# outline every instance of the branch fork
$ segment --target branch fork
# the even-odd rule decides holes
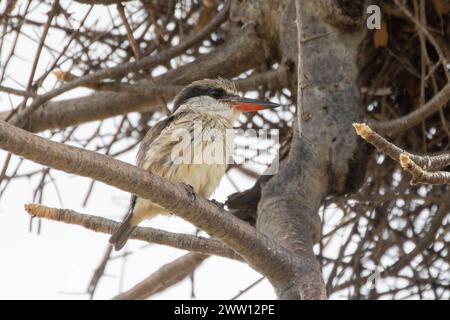
[[[378,149],[381,152],[385,154],[394,160],[400,163],[401,167],[412,175],[411,184],[433,184],[437,185],[446,184],[450,184],[450,172],[437,170],[442,169],[450,165],[450,153],[448,153],[437,155],[425,155],[423,156],[411,154],[388,141],[374,131],[365,123],[354,123],[353,125],[358,135]]]

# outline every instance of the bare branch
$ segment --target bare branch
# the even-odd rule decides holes
[[[73,0],[75,1],[83,4],[98,5],[110,5],[120,3],[134,1],[132,0]]]
[[[108,262],[110,259],[113,247],[112,246],[108,244],[108,246],[102,258],[100,263],[94,272],[88,286],[87,291],[91,300],[93,299],[95,292],[100,281],[100,280],[104,274],[104,272]]]
[[[128,22],[125,12],[124,6],[119,2],[116,7],[123,24],[125,27],[127,34],[128,39],[134,54],[134,55],[137,61],[141,58],[141,53],[139,49],[138,45],[133,35],[133,32]]]
[[[412,260],[421,252],[429,246],[436,238],[440,228],[442,227],[442,223],[445,217],[449,215],[449,211],[448,204],[440,207],[438,211],[430,220],[427,224],[429,226],[427,231],[415,244],[415,248],[403,256],[385,271],[386,274],[391,275],[395,274],[400,271]]]
[[[130,112],[141,111],[156,111],[161,110],[159,97],[163,96],[166,99],[171,99],[176,93],[172,85],[184,85],[200,78],[208,78],[222,76],[229,78],[235,76],[248,69],[256,66],[264,61],[264,53],[261,42],[252,28],[246,28],[243,32],[227,41],[223,46],[209,54],[198,58],[193,62],[170,71],[159,77],[155,78],[156,87],[154,92],[157,97],[123,93],[107,92],[99,92],[84,97],[46,103],[43,107],[37,109],[30,117],[24,127],[33,132],[56,128],[63,128],[91,121],[103,119]],[[151,95],[154,85],[151,81],[138,83],[150,87],[148,94]],[[9,112],[1,112],[0,119],[4,119]],[[162,87],[168,85],[167,89]]]
[[[433,96],[433,98],[431,99],[422,106],[416,110],[406,115],[396,119],[388,121],[370,123],[374,129],[383,133],[393,134],[404,131],[417,125],[442,108],[446,106],[446,105],[450,99],[450,81],[446,86],[442,88],[440,92]]]
[[[370,128],[369,126],[363,123],[354,123],[353,125],[358,135],[359,135],[365,140],[377,148],[378,150],[387,155],[392,159],[396,161],[400,161],[400,156],[403,154],[413,160],[413,161],[424,169],[433,171],[446,167],[450,165],[450,153],[446,153],[437,155],[415,155],[408,152],[400,148],[388,141]]]
[[[0,22],[2,22],[3,18],[6,17],[11,14],[12,10],[13,11],[17,4],[17,0],[8,0],[5,8],[3,13],[0,14]]]
[[[400,162],[403,169],[404,169],[413,175],[412,184],[424,183],[427,184],[450,184],[450,172],[445,172],[441,171],[435,172],[429,172],[424,170],[423,168],[434,170],[450,165],[450,153],[433,156],[420,156],[411,154],[391,143],[373,131],[370,127],[365,124],[354,123],[353,125],[358,135],[359,135],[365,140],[370,143],[383,153],[387,155],[394,160]],[[419,165],[423,167],[422,169]]]
[[[42,50],[44,46],[47,35],[51,25],[51,23],[56,14],[59,9],[59,0],[55,0],[52,5],[49,14],[48,12],[48,17],[43,29],[38,46],[33,61],[30,74],[28,80],[26,87],[26,91],[31,91],[32,87],[37,66],[39,62],[41,55]],[[27,101],[27,96],[21,105],[10,112],[4,121],[9,121],[10,118],[23,107],[25,106]]]
[[[35,92],[22,90],[11,88],[4,86],[0,86],[0,91],[4,92],[18,96],[31,97],[36,97],[37,95]]]
[[[125,292],[121,293],[112,299],[116,300],[145,299],[170,287],[188,277],[208,256],[206,255],[195,253],[189,253],[161,267],[155,272]]]
[[[180,85],[174,85],[152,86],[147,83],[139,84],[108,83],[107,83],[95,83],[97,84],[88,85],[88,87],[93,89],[127,93],[136,95],[147,96],[161,96],[163,97],[168,95],[173,96],[184,87]],[[245,91],[258,89],[261,85],[269,86],[273,89],[281,88],[287,84],[287,70],[286,66],[280,66],[278,69],[254,74],[244,79],[238,79],[234,81],[238,90]]]
[[[434,37],[422,23],[409,11],[405,5],[398,0],[394,0],[395,4],[398,6],[402,13],[406,16],[415,24],[416,28],[420,30],[427,38],[434,47],[439,56],[441,62],[448,81],[450,84],[450,73],[448,69],[448,57],[442,52],[441,48]]]
[[[428,172],[424,170],[413,161],[411,159],[408,155],[404,154],[400,154],[400,163],[403,169],[407,171],[412,174],[413,178],[411,181],[411,184],[433,184],[437,185],[444,184],[450,184],[450,172],[439,171],[435,172]]]
[[[251,284],[242,290],[230,299],[231,300],[235,300],[242,296],[242,295],[246,293],[253,288],[258,284],[264,280],[265,278],[264,276],[255,281]]]
[[[28,118],[39,106],[53,98],[67,91],[86,84],[96,82],[106,78],[122,76],[139,70],[154,67],[168,61],[172,58],[180,54],[206,37],[216,28],[222,24],[228,17],[228,13],[230,6],[230,0],[217,16],[206,24],[202,30],[178,45],[161,52],[157,55],[148,56],[136,61],[121,64],[115,67],[98,71],[87,75],[65,84],[56,89],[37,97],[32,104],[22,111],[20,111],[18,115],[12,123],[18,125]]]
[[[169,246],[180,249],[200,253],[220,256],[240,260],[241,258],[232,250],[221,242],[215,239],[209,239],[202,237],[173,233],[157,229],[145,227],[138,227],[131,236],[131,239],[141,240],[146,242]],[[71,210],[51,208],[37,204],[30,204],[25,206],[26,210],[30,215],[51,220],[82,226],[92,231],[110,234],[119,227],[119,222],[97,216],[82,214]]]

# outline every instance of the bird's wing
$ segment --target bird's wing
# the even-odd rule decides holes
[[[162,137],[163,133],[169,131],[172,125],[185,116],[186,112],[182,111],[181,112],[177,112],[167,118],[160,121],[153,127],[147,132],[140,144],[140,147],[136,159],[136,164],[139,168],[143,168],[145,163],[147,159],[147,155],[148,151],[152,149],[152,144],[157,142],[161,143],[158,138]],[[165,147],[170,147],[169,145]]]
[[[136,195],[132,194],[129,205],[127,214],[118,229],[114,232],[109,241],[115,248],[115,250],[120,250],[126,243],[129,237],[133,231],[136,227],[135,225],[132,225],[132,220],[134,208],[136,204],[137,199]],[[175,119],[176,120],[178,116],[176,115],[172,115],[165,119],[160,121],[153,127],[148,131],[141,142],[139,150],[137,154],[136,162],[138,167],[142,168],[145,161],[146,154],[150,147],[152,143],[160,136],[164,129],[171,125]]]
[[[141,168],[144,164],[147,151],[150,149],[150,145],[159,137],[164,129],[170,126],[179,116],[179,114],[174,114],[160,121],[147,132],[140,144],[136,159],[136,165]]]

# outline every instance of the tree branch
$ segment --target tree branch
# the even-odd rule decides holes
[[[360,144],[350,128],[351,123],[363,117],[363,109],[360,102],[360,89],[357,81],[359,73],[357,58],[361,41],[364,37],[365,31],[353,18],[361,16],[363,6],[353,1],[326,1],[298,0],[296,8],[294,1],[287,9],[285,25],[293,26],[297,20],[297,33],[290,34],[289,40],[292,45],[303,52],[288,52],[290,58],[297,63],[298,85],[290,87],[291,92],[299,92],[297,99],[297,112],[293,128],[293,136],[287,159],[281,163],[279,172],[269,180],[261,184],[261,196],[258,205],[256,226],[257,230],[275,239],[291,250],[299,261],[297,277],[286,283],[276,283],[275,288],[278,296],[287,299],[326,299],[326,290],[320,264],[317,260],[313,248],[321,235],[321,222],[318,213],[328,195],[348,192],[353,181],[354,172],[364,170],[356,165],[354,159],[360,152]],[[324,3],[331,4],[347,16],[350,23],[342,23],[332,20]]]
[[[36,97],[37,95],[35,92],[31,91],[21,90],[8,87],[0,85],[0,91],[3,92],[4,92],[18,96],[29,97]]]
[[[180,91],[184,87],[181,85],[175,85],[171,86],[167,85],[157,86],[151,86],[147,83],[139,84],[111,83],[97,83],[89,86],[92,89],[127,93],[135,95],[146,96],[155,96],[155,94],[166,96],[168,95],[173,96]],[[254,74],[244,79],[236,79],[234,82],[238,90],[242,91],[246,91],[258,89],[262,85],[270,86],[273,89],[281,88],[287,85],[287,69],[284,65],[276,69]]]
[[[234,37],[229,38],[224,45],[210,53],[199,57],[193,62],[170,71],[156,78],[154,84],[148,81],[139,82],[139,85],[145,85],[150,88],[155,87],[155,93],[159,97],[152,97],[125,93],[105,92],[94,93],[84,97],[46,103],[35,111],[29,118],[28,123],[22,126],[33,133],[49,129],[63,128],[80,124],[91,121],[99,120],[126,113],[140,111],[156,111],[161,109],[159,96],[170,100],[176,93],[171,86],[176,85],[185,85],[193,81],[203,78],[213,78],[219,76],[230,78],[239,74],[264,62],[264,52],[262,42],[255,33],[254,29],[250,26]],[[9,112],[1,112],[0,119],[4,120]],[[162,88],[168,84],[167,90]],[[150,94],[153,89],[148,89]]]
[[[295,1],[296,13],[297,39],[298,46],[297,69],[297,124],[298,136],[301,137],[302,133],[302,122],[304,121],[303,100],[303,89],[306,84],[306,79],[304,73],[304,62],[303,53],[304,55],[303,44],[304,39],[303,36],[303,30],[302,6],[304,6],[304,3],[302,3],[302,0]]]
[[[445,204],[441,206],[440,205],[438,210],[435,215],[430,218],[431,221],[427,221],[428,230],[415,242],[415,248],[405,255],[400,257],[397,261],[385,270],[381,275],[395,275],[405,267],[411,261],[433,243],[437,237],[439,230],[443,225],[442,223],[445,218],[449,215],[449,208],[447,204]]]
[[[415,126],[445,106],[450,99],[450,83],[447,83],[445,87],[442,88],[440,92],[433,96],[433,98],[416,110],[406,115],[396,119],[388,121],[378,122],[374,122],[370,124],[374,129],[383,133],[394,134],[406,130]]]
[[[137,227],[129,238],[157,244],[170,246],[178,249],[192,251],[198,253],[221,256],[232,259],[241,260],[241,258],[231,249],[218,240],[182,234],[173,233],[153,228],[145,227]],[[72,210],[51,208],[37,204],[28,204],[24,208],[30,215],[41,218],[82,226],[92,231],[110,234],[114,232],[118,227],[120,223],[106,218],[78,213]]]
[[[405,5],[398,0],[393,0],[395,3],[403,13],[406,16],[415,24],[416,28],[422,32],[426,36],[428,40],[434,47],[439,56],[442,65],[448,82],[450,83],[450,73],[448,69],[448,57],[444,54],[436,40],[433,36],[428,30],[428,28],[421,23],[407,8]]]
[[[101,261],[97,268],[95,270],[89,283],[87,290],[87,292],[89,295],[90,300],[92,300],[101,278],[104,274],[107,265],[111,257],[112,250],[113,248],[109,243],[105,252],[102,257]]]
[[[427,184],[450,184],[450,172],[445,172],[441,171],[435,172],[429,172],[423,169],[432,170],[437,170],[446,167],[450,165],[450,153],[448,153],[432,156],[426,155],[422,156],[411,154],[391,143],[378,134],[365,124],[354,123],[353,125],[358,135],[374,146],[381,152],[387,155],[394,160],[400,163],[403,169],[407,171],[413,175],[412,184],[424,183]]]
[[[403,169],[413,175],[413,179],[411,180],[411,184],[432,184],[437,185],[446,184],[450,184],[450,172],[439,171],[435,172],[428,172],[424,170],[419,166],[411,160],[409,156],[405,154],[400,154],[400,163]]]
[[[155,272],[128,290],[114,297],[113,300],[122,300],[145,299],[170,287],[186,278],[209,256],[196,253],[189,253],[161,267]]]
[[[73,0],[79,3],[85,4],[96,5],[110,5],[125,2],[129,2],[134,0]]]
[[[367,125],[363,123],[354,123],[353,125],[358,135],[378,149],[378,150],[387,155],[392,159],[398,162],[402,153],[412,159],[413,161],[424,169],[432,171],[444,168],[450,165],[450,153],[446,153],[437,155],[415,155],[408,152],[398,147],[381,136]]]
[[[206,24],[204,28],[183,42],[176,46],[170,48],[155,55],[148,56],[136,61],[125,63],[108,69],[104,69],[76,79],[65,84],[49,92],[39,96],[33,101],[31,105],[19,112],[15,118],[10,122],[16,125],[21,125],[39,106],[53,98],[65,92],[88,83],[94,83],[106,78],[117,77],[123,76],[129,73],[148,68],[154,67],[168,61],[172,58],[179,55],[189,48],[210,35],[211,32],[219,26],[227,19],[231,1],[228,2],[217,16]]]
[[[354,123],[353,126],[355,129],[357,134],[376,148],[388,156],[395,161],[399,161],[401,153],[407,156],[424,169],[432,171],[444,168],[450,165],[450,153],[446,153],[435,155],[425,155],[421,156],[410,153],[398,147],[394,144],[388,141],[370,128],[369,126],[364,123]]]

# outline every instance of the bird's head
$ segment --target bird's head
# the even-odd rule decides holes
[[[205,79],[193,82],[187,86],[183,88],[181,92],[177,95],[174,101],[174,112],[186,110],[204,113],[212,115],[220,115],[235,120],[241,112],[254,112],[260,110],[279,107],[279,105],[274,103],[262,100],[240,97],[236,88],[233,82],[222,78],[216,79]]]

